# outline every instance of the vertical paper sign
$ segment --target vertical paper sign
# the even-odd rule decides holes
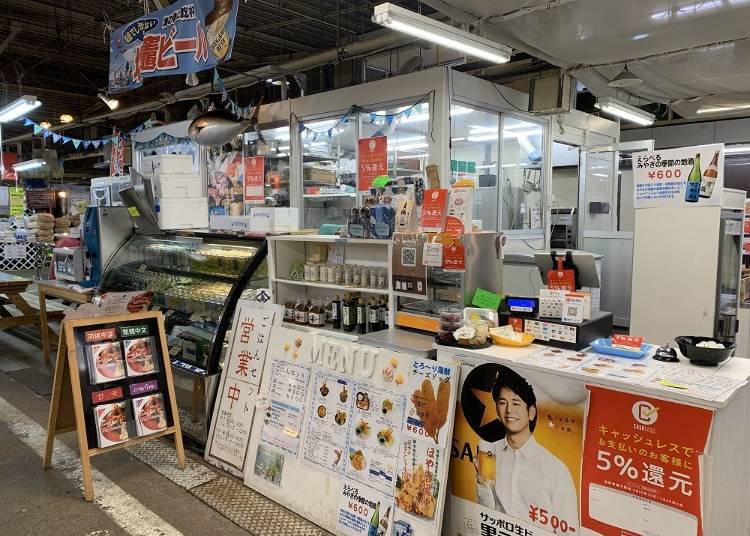
[[[634,208],[709,206],[721,205],[724,180],[724,144],[713,144],[664,150],[633,153],[634,191]]]
[[[244,157],[244,169],[245,189],[244,196],[245,202],[251,203],[264,202],[265,198],[264,192],[265,170],[265,156],[257,156],[253,157]]]
[[[369,191],[373,181],[378,175],[385,175],[388,173],[387,158],[387,136],[379,136],[370,138],[360,139],[358,143],[358,191]]]
[[[442,232],[445,225],[446,207],[448,193],[447,189],[437,188],[439,189],[429,189],[424,192],[424,201],[419,228],[421,232]]]
[[[276,312],[272,309],[259,309],[255,302],[240,302],[236,316],[232,343],[224,367],[222,382],[217,401],[209,446],[206,457],[209,462],[213,458],[242,473],[244,469],[246,453],[250,438],[251,428],[271,330]]]
[[[619,536],[624,533],[693,536],[702,536],[701,501],[701,458],[705,453],[714,412],[696,407],[587,385],[590,392],[584,446],[581,483],[581,504],[582,526],[604,536]]]
[[[16,187],[12,187],[9,191],[9,203],[10,209],[9,211],[11,216],[22,216],[24,209],[24,190],[20,188]]]

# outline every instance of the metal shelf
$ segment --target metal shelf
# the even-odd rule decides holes
[[[295,280],[280,278],[274,278],[270,281],[277,283],[328,289],[333,289],[345,292],[359,292],[366,294],[386,295],[390,292],[388,288],[357,287],[317,282],[302,280]]]
[[[303,198],[309,199],[322,198],[339,198],[343,197],[350,198],[356,198],[357,193],[353,192],[349,193],[345,193],[341,193],[319,194],[303,194]]]

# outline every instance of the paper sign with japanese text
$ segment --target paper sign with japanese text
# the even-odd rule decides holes
[[[11,187],[9,190],[9,214],[12,216],[22,216],[24,211],[24,189],[17,187]]]
[[[465,249],[463,244],[460,239],[455,239],[449,244],[444,245],[443,250],[443,270],[450,271],[461,272],[465,270]]]
[[[702,458],[706,451],[713,418],[713,411],[664,400],[611,390],[588,385],[589,396],[581,480],[581,504],[582,526],[604,536],[619,536],[623,534],[679,534],[683,536],[702,536],[701,499],[701,470]]]
[[[264,186],[265,178],[265,156],[257,156],[253,157],[244,157],[244,196],[245,202],[252,203],[264,202],[265,198]]]
[[[145,78],[160,76],[193,73],[208,69],[230,59],[234,41],[239,0],[224,1],[206,0],[180,0],[162,9],[151,12],[113,31],[110,37],[109,92],[116,93],[141,87]]]
[[[364,536],[394,534],[388,530],[393,524],[393,499],[365,485],[344,478],[340,492],[337,519],[337,528],[340,534],[348,536]]]
[[[382,175],[386,175],[388,171],[387,152],[387,136],[379,136],[368,138],[360,139],[358,143],[358,191],[369,191],[375,178]]]
[[[215,406],[210,435],[206,451],[206,460],[239,475],[243,474],[257,397],[267,353],[270,335],[276,315],[282,315],[280,306],[260,306],[254,301],[240,301],[237,308],[232,332],[233,336],[224,366],[219,393]]]
[[[713,206],[721,205],[724,182],[724,143],[633,153],[634,195],[634,208]]]
[[[424,192],[424,199],[419,228],[420,232],[442,232],[445,225],[446,207],[448,193],[447,189],[437,188],[439,189],[429,189]]]
[[[457,370],[455,366],[430,360],[413,359],[409,368],[407,381],[409,396],[406,409],[403,430],[405,436],[412,436],[443,447],[447,447],[447,441],[452,432],[445,425],[448,418],[447,412],[455,406],[455,386],[457,382]]]

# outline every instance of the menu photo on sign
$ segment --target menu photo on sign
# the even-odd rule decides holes
[[[396,479],[398,448],[401,438],[401,429],[404,416],[405,402],[403,395],[365,383],[357,383],[354,392],[354,408],[352,414],[352,426],[350,430],[349,447],[345,474],[350,479],[370,486],[384,493],[392,496]]]
[[[397,534],[393,528],[394,499],[369,487],[345,478],[341,487],[339,498],[339,506],[337,516],[337,527],[341,534],[349,536],[385,536]]]
[[[349,433],[354,396],[352,392],[353,386],[351,380],[326,371],[318,370],[314,376],[312,387],[312,395],[303,447],[303,459],[314,466],[330,471],[339,475],[343,474],[346,464],[346,454],[347,440]]]
[[[633,153],[633,168],[635,187],[634,208],[710,206],[721,206],[724,183],[724,144],[712,144],[673,149],[639,152]]]
[[[713,419],[713,411],[693,406],[587,385],[590,392],[581,478],[581,505],[582,527],[606,536],[626,533],[645,534],[652,536],[702,536],[702,459],[707,453],[709,435]]]
[[[455,407],[455,392],[454,385],[457,380],[457,372],[455,366],[430,360],[413,359],[410,365],[407,383],[410,395],[408,400],[404,424],[404,435],[419,438],[444,448],[448,446],[448,438],[452,434],[446,425],[449,411]]]
[[[222,377],[213,413],[211,430],[206,451],[206,460],[237,475],[243,475],[246,456],[264,366],[268,349],[270,335],[274,320],[281,312],[280,306],[266,307],[252,301],[243,300],[239,302],[233,326],[232,339],[222,373]]]
[[[291,455],[296,458],[298,456],[303,425],[310,371],[308,367],[293,364],[276,359],[272,364],[272,370],[270,384],[268,388],[266,407],[261,409],[263,413],[260,443]]]

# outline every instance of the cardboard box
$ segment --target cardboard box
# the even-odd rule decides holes
[[[295,231],[299,229],[299,208],[271,207],[252,207],[250,215],[251,219],[251,226],[250,231],[254,233],[282,233]]]
[[[161,230],[201,229],[205,229],[209,227],[208,216],[208,197],[199,197],[197,198],[164,198],[159,200],[158,225]]]

